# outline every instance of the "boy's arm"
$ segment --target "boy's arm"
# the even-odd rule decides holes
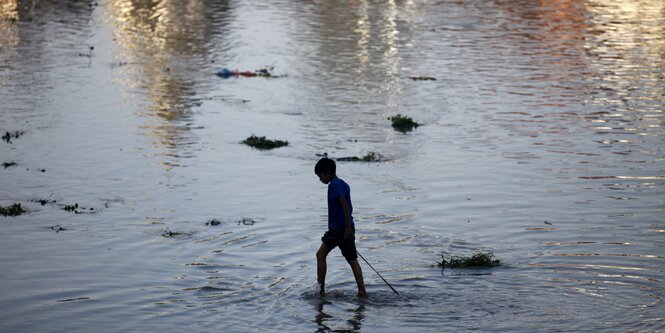
[[[342,208],[344,214],[345,224],[344,239],[348,239],[353,237],[354,234],[353,229],[351,226],[351,216],[349,207],[347,202],[344,196],[340,196],[339,195],[338,200]]]

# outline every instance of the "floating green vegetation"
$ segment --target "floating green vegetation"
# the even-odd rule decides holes
[[[14,203],[13,205],[5,207],[1,206],[0,207],[0,215],[7,216],[17,216],[27,212],[22,208],[22,207],[20,203]]]
[[[78,205],[80,204],[76,203],[73,205],[62,205],[62,209],[69,212],[73,212],[76,214],[92,214],[96,213],[95,208],[85,208]],[[48,203],[50,202],[45,202]]]
[[[57,232],[58,234],[60,231],[64,231],[68,230],[60,225],[54,225],[56,226],[52,226],[48,228],[50,229]]]
[[[365,156],[361,157],[355,157],[357,156],[350,157],[346,157],[336,158],[337,161],[350,162],[380,162],[383,158],[383,156],[378,153],[372,152],[368,152]]]
[[[186,238],[190,237],[194,234],[193,232],[189,232],[171,231],[167,229],[162,233],[163,238],[164,237],[169,238]]]
[[[5,169],[11,167],[19,165],[14,161],[10,161],[12,162],[5,162],[2,164]]]
[[[56,204],[57,202],[56,200],[52,200],[52,199],[47,198],[45,199],[33,199],[30,201],[39,203],[43,206],[45,206],[47,204]]]
[[[243,225],[250,226],[255,224],[256,222],[256,221],[250,218],[243,218],[238,221],[238,225]]]
[[[242,142],[243,143],[257,149],[264,150],[268,150],[285,146],[289,145],[288,141],[274,140],[266,139],[266,136],[258,137],[253,134]]]
[[[7,143],[12,143],[11,140],[13,139],[17,139],[25,133],[21,131],[17,131],[11,132],[7,131],[2,137],[3,140]]]
[[[452,256],[447,260],[442,254],[442,261],[437,263],[437,266],[441,268],[471,268],[475,267],[480,268],[495,267],[501,265],[500,261],[494,257],[494,254],[490,251],[484,252],[482,251],[475,254],[470,257],[460,256]]]
[[[414,76],[409,78],[415,81],[436,81],[436,78],[432,77],[424,76]]]
[[[279,77],[279,76],[272,74],[272,72],[274,68],[272,67],[267,67],[269,68],[264,68],[257,70],[254,72],[256,76],[272,78],[276,78]]]
[[[78,203],[77,203],[73,205],[65,205],[63,208],[63,210],[70,212],[76,212],[76,211],[79,207]]]
[[[214,218],[206,222],[206,225],[211,226],[215,226],[223,224],[221,223],[223,222],[218,219]]]
[[[392,123],[392,127],[397,130],[403,133],[410,131],[419,126],[419,124],[415,122],[412,118],[398,114],[392,117],[387,117]]]

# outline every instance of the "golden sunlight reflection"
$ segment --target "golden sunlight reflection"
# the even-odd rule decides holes
[[[323,120],[339,122],[348,127],[362,128],[366,140],[372,141],[385,140],[381,133],[375,133],[376,127],[370,127],[365,120],[368,113],[395,114],[401,111],[400,106],[403,100],[404,78],[400,77],[402,70],[411,59],[404,58],[412,54],[403,49],[412,43],[416,28],[413,23],[419,6],[410,1],[405,2],[392,0],[379,3],[367,0],[348,1],[344,0],[324,1],[315,6],[316,20],[311,20],[304,23],[311,28],[317,49],[314,55],[307,59],[325,78],[317,81],[317,88],[330,104],[332,109],[338,109],[337,105],[357,105],[363,112],[353,112],[353,107],[326,113],[325,117],[334,118]],[[295,40],[304,37],[295,35]],[[301,16],[293,18],[300,21]]]
[[[358,64],[356,71],[360,78],[367,78],[370,82],[374,76],[379,75],[384,78],[381,85],[378,89],[387,96],[386,104],[390,108],[395,108],[398,104],[398,94],[400,87],[398,80],[400,65],[403,62],[398,53],[400,45],[398,45],[400,32],[396,22],[399,14],[408,14],[411,10],[406,6],[398,7],[394,0],[385,3],[380,7],[368,1],[362,1],[358,4],[356,28],[352,31],[357,34],[357,46],[355,54]],[[379,9],[382,15],[378,17],[371,12]],[[364,85],[364,89],[371,90],[373,89]]]
[[[585,264],[565,263],[548,264],[536,263],[531,263],[526,266],[535,267],[553,267],[555,266],[560,267],[583,268],[602,270],[609,270],[634,271],[644,271],[648,270],[647,268],[637,267],[618,266],[608,265]],[[642,276],[636,276],[635,278],[647,280],[651,280],[650,278],[646,278]]]
[[[613,113],[634,112],[644,113],[638,119],[634,119],[636,126],[630,130],[636,133],[647,134],[653,130],[652,124],[662,129],[662,109],[657,105],[642,103],[648,98],[663,100],[661,83],[663,70],[663,62],[659,61],[665,52],[665,33],[662,28],[662,17],[665,12],[665,2],[658,0],[624,1],[590,0],[585,8],[589,12],[588,37],[584,42],[589,54],[589,66],[598,77],[598,87],[603,93],[591,96],[590,103],[600,105],[613,105]],[[631,92],[638,87],[648,96],[632,96]]]
[[[122,84],[127,90],[148,96],[150,101],[144,114],[149,124],[145,126],[154,146],[159,149],[165,149],[164,156],[182,156],[182,153],[172,152],[187,144],[187,126],[178,126],[177,121],[186,120],[192,104],[190,100],[196,93],[196,82],[200,67],[196,60],[206,58],[207,50],[205,37],[210,33],[210,21],[206,14],[209,10],[202,0],[188,0],[184,1],[168,0],[151,1],[131,0],[110,0],[108,5],[117,45],[116,59],[124,72]],[[173,162],[165,162],[164,166],[168,171],[172,166]]]
[[[19,37],[17,24],[16,24],[19,19],[18,5],[18,0],[0,0],[0,47],[13,46],[18,45],[19,41]]]
[[[358,26],[354,30],[358,35],[356,58],[361,68],[369,65],[371,59],[369,50],[370,44],[369,46],[371,28],[370,19],[368,11],[368,2],[362,2],[358,9],[358,15],[359,17],[356,24]]]
[[[4,0],[0,1],[0,16],[4,19],[16,21],[19,19],[18,10],[18,0]]]

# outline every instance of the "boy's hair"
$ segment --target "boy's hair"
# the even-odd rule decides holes
[[[327,158],[324,157],[319,160],[315,166],[315,174],[325,173],[326,172],[330,172],[330,174],[335,175],[336,173],[336,165],[334,161],[334,160]]]

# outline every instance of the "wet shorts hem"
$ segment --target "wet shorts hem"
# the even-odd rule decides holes
[[[340,249],[347,262],[352,262],[358,258],[355,243],[355,237],[350,239],[344,240],[344,228],[339,229],[331,229],[326,232],[320,240],[331,250],[339,246]]]

